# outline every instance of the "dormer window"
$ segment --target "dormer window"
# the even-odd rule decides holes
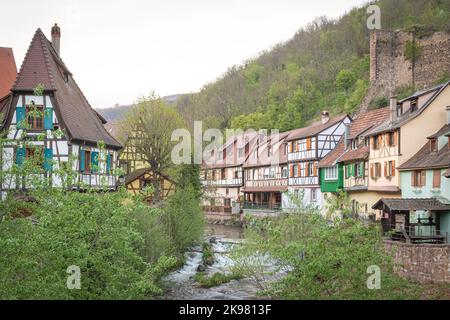
[[[430,152],[436,152],[438,151],[438,147],[437,140],[436,138],[432,138],[431,140],[430,138]]]
[[[66,83],[70,82],[69,81],[69,74],[66,72],[63,73],[64,81]]]
[[[357,149],[358,144],[356,139],[353,139],[351,142],[351,146],[353,150]]]
[[[416,111],[417,111],[417,99],[411,101],[410,112],[412,113]]]
[[[26,109],[27,121],[29,129],[34,130],[43,130],[44,126],[43,117],[44,108],[43,105],[36,105],[34,101],[30,101],[32,102],[30,104],[26,106]]]

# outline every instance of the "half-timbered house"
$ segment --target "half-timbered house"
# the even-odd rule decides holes
[[[205,192],[203,207],[205,212],[209,214],[231,214],[233,205],[238,210],[242,195],[243,197],[242,188],[244,186],[243,165],[252,151],[258,149],[258,145],[262,145],[265,137],[253,131],[235,135],[230,138],[221,146],[210,150],[210,154],[206,154],[202,166],[200,176]]]
[[[294,130],[290,133],[287,139],[288,147],[288,154],[289,172],[288,187],[289,193],[283,195],[283,207],[288,208],[292,208],[296,206],[290,197],[298,198],[303,197],[302,201],[306,205],[315,205],[321,207],[323,203],[323,196],[320,189],[319,179],[318,162],[336,147],[345,132],[345,126],[351,122],[351,118],[347,115],[343,115],[331,118],[327,112],[323,112],[321,121],[310,126]]]
[[[269,210],[276,211],[282,209],[282,193],[287,191],[288,185],[287,145],[286,140],[290,132],[284,132],[270,135],[265,143],[257,150],[251,153],[243,165],[244,173],[244,199],[243,208],[254,210]]]
[[[389,116],[389,107],[374,110],[358,115],[353,122],[347,125],[343,139],[339,142],[338,146],[319,162],[321,192],[325,192],[325,196],[332,196],[340,190],[345,190],[348,194],[352,202],[352,213],[367,216],[373,213],[371,205],[376,194],[369,191],[369,138],[365,136],[368,131],[386,120]]]
[[[391,98],[389,118],[382,123],[369,130],[366,135],[369,139],[370,148],[369,153],[369,191],[375,192],[376,196],[369,205],[373,205],[379,198],[399,198],[401,194],[401,182],[398,167],[414,155],[427,140],[427,138],[439,130],[446,122],[446,108],[450,103],[450,82],[417,93],[407,98],[397,102],[395,98]]]
[[[116,166],[118,151],[122,146],[103,128],[106,121],[91,106],[76,83],[72,73],[60,57],[60,28],[55,24],[51,31],[52,41],[51,43],[40,29],[35,32],[9,97],[1,109],[3,116],[1,130],[6,133],[9,143],[3,148],[2,161],[2,169],[4,173],[9,173],[13,164],[22,165],[26,158],[33,155],[38,148],[43,157],[42,161],[45,172],[50,178],[54,186],[61,186],[61,181],[57,175],[51,174],[55,169],[60,168],[66,163],[72,163],[72,168],[77,174],[72,188],[82,189],[86,186],[102,189],[116,189],[116,179],[112,172]],[[28,188],[20,177],[11,175],[1,187],[2,195],[11,190],[24,189]],[[41,88],[40,93],[36,94],[36,88]]]

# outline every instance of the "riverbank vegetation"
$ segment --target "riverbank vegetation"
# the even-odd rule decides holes
[[[262,257],[269,256],[277,261],[279,270],[287,270],[286,275],[266,286],[260,294],[277,299],[416,299],[421,297],[421,287],[394,275],[391,257],[384,251],[380,235],[380,231],[377,225],[366,225],[359,220],[350,218],[327,220],[312,208],[302,208],[295,212],[285,214],[277,219],[265,219],[251,220],[246,231],[247,244],[237,252],[237,263],[236,270],[249,276],[255,276],[255,270],[264,270],[255,258],[255,254]],[[380,269],[380,286],[378,290],[372,282],[374,270]]]
[[[184,262],[184,250],[201,238],[203,227],[203,218],[199,205],[198,193],[186,177],[182,186],[165,202],[153,208],[144,202],[148,195],[131,196],[122,186],[117,192],[102,192],[80,185],[82,192],[52,187],[50,177],[46,175],[37,158],[29,157],[20,165],[12,165],[14,176],[26,178],[29,189],[9,193],[5,200],[0,202],[0,299],[146,299],[159,297],[163,292],[159,279]],[[62,169],[53,171],[53,175],[60,175],[61,180],[67,183],[76,175],[70,169],[70,165]],[[5,179],[10,175],[5,173],[1,179]],[[151,188],[145,192],[152,192]]]

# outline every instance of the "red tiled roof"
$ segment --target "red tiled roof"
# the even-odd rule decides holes
[[[331,151],[319,162],[318,166],[319,168],[330,167],[334,166],[336,164],[336,160],[338,160],[340,156],[344,153],[345,149],[345,145],[343,139],[342,137],[340,141],[335,148]]]
[[[360,146],[356,149],[350,149],[339,158],[339,162],[346,162],[356,160],[364,160],[368,158],[369,154],[369,147],[367,146]]]
[[[350,126],[349,139],[353,139],[357,137],[369,129],[383,122],[389,118],[389,107],[385,107],[383,108],[374,110],[359,114],[357,118],[352,122]]]
[[[273,147],[272,154],[270,157],[267,150],[270,142],[265,142],[260,148],[258,155],[258,159],[254,159],[251,155],[245,162],[243,166],[245,168],[268,166],[278,164],[283,164],[287,163],[287,154],[283,152],[285,149],[285,141],[291,131],[280,133],[277,135],[271,135],[270,138],[272,140],[270,143]]]
[[[56,111],[62,116],[62,128],[66,130],[70,139],[91,144],[97,144],[98,141],[104,141],[107,146],[117,149],[122,148],[122,145],[109,134],[103,126],[104,121],[91,106],[76,83],[70,72],[54,49],[52,45],[39,28],[34,35],[26,55],[15,84],[12,90],[16,92],[31,91],[39,84],[43,84],[46,91],[54,91],[54,99],[56,102]],[[65,81],[65,74],[67,74],[68,81]]]
[[[17,75],[17,69],[15,61],[13,52],[11,48],[6,48],[0,47],[0,98],[6,96],[10,91],[13,85]]]
[[[330,127],[344,120],[347,116],[348,115],[341,115],[330,119],[329,121],[324,124],[323,125],[321,121],[319,121],[307,127],[292,130],[286,140],[289,141],[306,138],[312,136],[313,136]]]
[[[349,149],[345,150],[345,144],[342,138],[340,143],[325,157],[319,162],[319,167],[327,167],[334,166],[338,162],[366,159],[369,154],[369,148],[363,144],[360,144],[357,149]],[[358,137],[368,130],[386,120],[389,116],[389,107],[373,110],[359,115],[353,122],[349,124],[349,139],[354,139]]]

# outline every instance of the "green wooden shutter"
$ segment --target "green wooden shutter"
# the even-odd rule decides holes
[[[360,166],[361,177],[364,177],[365,175],[365,164],[366,163],[362,162],[359,164]]]
[[[25,148],[18,148],[16,151],[16,156],[15,163],[20,166],[22,165],[26,156],[26,152]]]
[[[98,172],[99,170],[98,166],[99,154],[98,152],[92,152],[91,155],[91,171],[94,173]]]
[[[109,174],[111,170],[111,154],[109,153],[107,153],[106,169],[106,170],[108,174]]]
[[[45,170],[47,171],[51,171],[52,170],[53,162],[53,149],[51,148],[46,148],[44,152],[44,165],[43,165]]]
[[[47,130],[53,130],[53,108],[45,108],[44,115],[44,129]]]
[[[19,106],[17,107],[16,108],[16,128],[20,129],[25,127],[26,109],[25,107]]]
[[[79,168],[81,172],[84,172],[85,170],[85,150],[81,149],[80,152],[80,161]]]

